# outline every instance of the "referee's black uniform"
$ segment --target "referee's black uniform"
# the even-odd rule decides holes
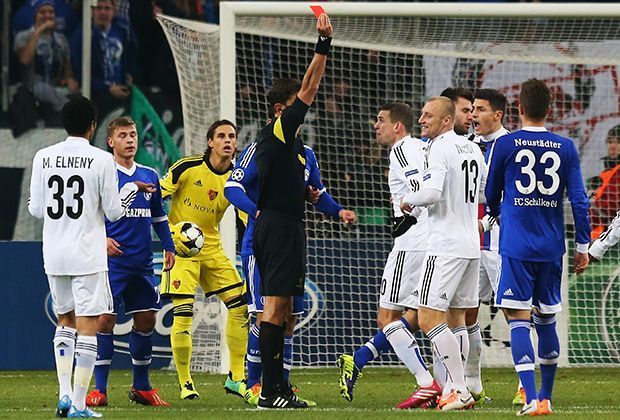
[[[259,175],[259,191],[258,208],[260,212],[255,225],[253,240],[253,249],[257,265],[261,278],[261,295],[266,296],[276,296],[287,297],[304,294],[304,287],[306,256],[306,245],[303,219],[305,207],[305,148],[296,133],[303,121],[309,107],[297,97],[292,105],[284,109],[281,116],[273,120],[263,128],[257,141],[255,156]],[[259,406],[277,407],[284,403],[283,398],[290,400],[285,404],[294,404],[296,409],[306,407],[307,403],[298,401],[283,378],[283,326],[272,324],[263,319],[260,332],[260,345],[263,376],[261,395]]]
[[[305,231],[303,221],[305,206],[305,184],[304,180],[305,162],[305,149],[300,139],[296,137],[296,132],[303,121],[309,107],[297,97],[293,104],[285,109],[280,117],[269,123],[260,133],[256,147],[256,159],[259,175],[259,192],[258,207],[260,214],[256,222],[253,239],[253,248],[261,279],[261,295],[266,296],[284,296],[303,295],[306,259]]]

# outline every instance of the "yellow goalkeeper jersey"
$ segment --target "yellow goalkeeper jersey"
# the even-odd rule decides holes
[[[224,195],[224,186],[234,165],[231,165],[224,173],[218,172],[212,168],[206,155],[196,155],[181,159],[174,163],[166,174],[160,181],[163,198],[172,195],[172,201],[168,217],[171,224],[175,224],[182,221],[191,221],[197,224],[202,229],[205,239],[204,245],[200,253],[195,258],[201,259],[206,258],[223,249],[219,231],[219,224],[227,208],[230,204]]]

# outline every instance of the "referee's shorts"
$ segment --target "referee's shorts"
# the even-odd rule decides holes
[[[260,287],[260,291],[263,296],[301,296],[304,292],[306,257],[306,244],[304,222],[282,213],[266,210],[262,210],[256,222],[253,239],[253,248],[256,261],[262,280]]]

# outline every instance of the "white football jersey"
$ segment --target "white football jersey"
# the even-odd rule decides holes
[[[423,178],[423,187],[441,191],[440,201],[428,207],[429,229],[429,255],[442,255],[463,258],[480,258],[480,238],[478,230],[478,209],[480,188],[486,180],[486,167],[482,153],[477,145],[451,130],[430,141],[427,150],[427,166]]]
[[[87,139],[76,137],[69,137],[64,141],[38,151],[33,160],[33,164],[28,209],[33,216],[44,219],[43,234],[43,255],[45,272],[50,275],[84,275],[107,271],[106,233],[104,215],[113,221],[122,217],[124,210],[119,197],[116,166],[112,155],[89,144]]]
[[[426,143],[416,138],[407,136],[394,144],[390,152],[389,158],[390,162],[388,180],[392,206],[395,218],[403,216],[400,206],[401,199],[405,194],[418,191],[421,187]],[[404,251],[426,251],[428,247],[428,222],[426,209],[422,208],[420,214],[416,216],[418,221],[405,233],[394,240],[393,250]]]

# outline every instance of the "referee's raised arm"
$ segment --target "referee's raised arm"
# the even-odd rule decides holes
[[[300,100],[309,106],[312,104],[319,89],[320,83],[324,73],[328,54],[331,44],[333,29],[328,15],[324,13],[319,16],[317,23],[317,30],[319,34],[313,58],[303,78],[301,87],[298,94]]]

